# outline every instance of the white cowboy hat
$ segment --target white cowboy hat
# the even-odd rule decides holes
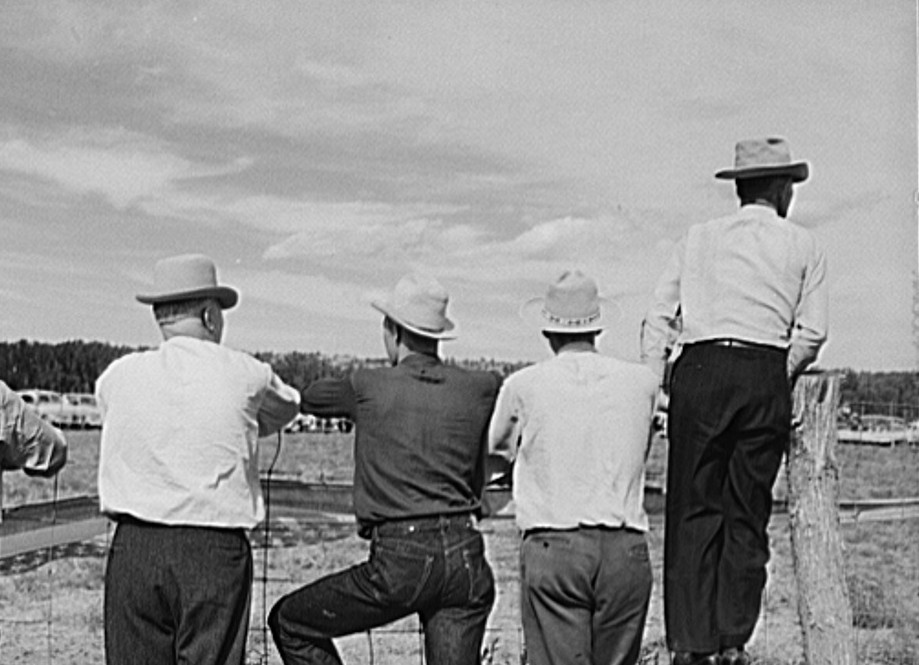
[[[520,310],[521,318],[545,332],[575,333],[602,330],[609,321],[609,310],[615,303],[599,295],[596,282],[578,270],[565,271],[555,283],[549,286],[545,297],[533,298],[524,303]]]
[[[154,304],[198,298],[214,297],[223,309],[233,308],[238,302],[238,292],[230,287],[218,285],[215,264],[210,258],[201,254],[187,254],[162,259],[155,264],[154,273],[154,294],[136,294],[137,301],[146,304]]]
[[[432,276],[416,273],[403,276],[396,285],[391,297],[385,301],[371,301],[372,306],[409,331],[424,337],[440,340],[456,339],[457,334],[455,324],[445,315],[449,297],[443,286]]]
[[[782,175],[787,175],[791,177],[793,182],[803,182],[809,176],[809,168],[807,162],[791,162],[790,150],[786,141],[781,138],[774,137],[763,139],[751,139],[738,142],[735,147],[735,168],[720,171],[715,174],[715,178],[726,179],[738,179]]]

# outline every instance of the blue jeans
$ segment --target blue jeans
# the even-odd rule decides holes
[[[423,627],[426,661],[429,665],[478,665],[487,619],[495,598],[493,574],[484,556],[484,541],[471,516],[465,514],[390,521],[372,529],[370,557],[366,562],[320,579],[281,598],[271,610],[268,622],[284,665],[339,665],[342,661],[331,639],[388,624],[411,614],[418,613]]]
[[[252,564],[250,545],[245,530],[159,525],[126,518],[119,522],[109,552],[105,575],[104,603],[105,657],[108,665],[167,665],[171,663],[192,663],[204,665],[243,665],[249,617]]]
[[[532,665],[632,665],[638,661],[652,584],[652,574],[646,538],[642,532],[622,528],[582,527],[570,530],[536,530],[525,534],[520,550],[521,572],[521,611],[528,662]]]

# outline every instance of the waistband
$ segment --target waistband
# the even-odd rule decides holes
[[[753,342],[732,338],[721,338],[717,339],[708,339],[686,344],[686,348],[704,347],[708,347],[712,346],[769,352],[783,355],[787,353],[787,348],[772,345]]]
[[[645,533],[644,531],[623,525],[615,526],[600,524],[583,524],[578,526],[567,528],[536,527],[524,530],[522,534],[523,538],[540,534],[555,533],[595,532],[623,532],[641,534]]]
[[[138,518],[132,515],[124,513],[114,513],[107,516],[119,526],[125,525],[142,528],[157,529],[192,529],[210,532],[223,533],[237,535],[245,535],[247,530],[241,527],[224,527],[190,524],[169,524],[144,520]]]
[[[462,512],[392,519],[374,523],[363,524],[360,529],[360,535],[367,537],[382,535],[383,536],[404,536],[424,532],[458,531],[475,529],[478,521],[472,512]]]

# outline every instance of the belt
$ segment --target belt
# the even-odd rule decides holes
[[[766,344],[758,343],[732,338],[721,338],[719,339],[704,340],[697,342],[693,342],[688,346],[718,346],[732,348],[751,349],[781,353],[785,353],[786,349],[776,346]]]
[[[371,524],[362,525],[361,532],[370,535],[408,535],[425,531],[464,530],[476,528],[476,519],[471,512],[462,512],[392,519]]]
[[[558,528],[542,527],[534,527],[523,531],[523,538],[530,536],[548,533],[571,533],[579,531],[605,531],[609,532],[624,531],[632,531],[640,533],[642,531],[623,525],[615,526],[604,524],[580,524],[575,527]]]

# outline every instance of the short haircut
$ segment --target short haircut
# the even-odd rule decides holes
[[[191,299],[178,300],[158,303],[153,304],[153,312],[157,323],[161,325],[171,323],[184,318],[195,318],[199,317],[207,306],[212,302],[217,302],[212,298],[193,298]]]
[[[765,177],[741,178],[736,179],[736,193],[742,204],[752,203],[758,200],[765,200],[773,203],[777,203],[787,183],[791,180],[789,176],[763,176]]]

